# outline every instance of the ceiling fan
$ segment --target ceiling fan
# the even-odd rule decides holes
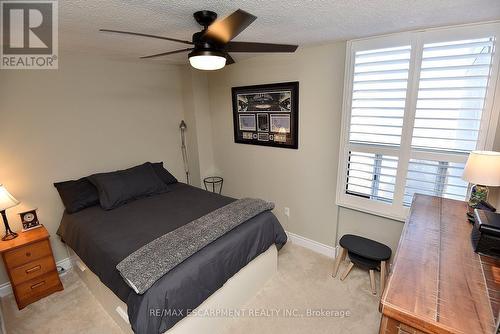
[[[146,56],[140,57],[141,59],[159,57],[184,52],[189,52],[188,56],[190,64],[195,68],[202,70],[216,70],[235,62],[233,58],[229,55],[229,52],[249,52],[256,53],[279,52],[295,52],[298,46],[294,45],[230,41],[250,25],[257,17],[245,11],[239,9],[225,18],[216,21],[217,15],[215,12],[206,10],[195,12],[193,15],[195,19],[203,28],[203,30],[192,35],[192,41],[134,32],[122,31],[106,29],[100,29],[101,32],[108,32],[140,36],[166,40],[191,45],[191,47],[183,49]]]

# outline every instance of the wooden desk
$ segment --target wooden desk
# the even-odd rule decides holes
[[[381,301],[382,316],[379,333],[387,334],[404,333],[439,333],[492,334],[495,330],[495,325],[500,309],[500,260],[480,255],[473,252],[470,240],[471,225],[467,222],[465,202],[424,195],[415,195],[410,215],[405,225],[399,244],[392,271]]]

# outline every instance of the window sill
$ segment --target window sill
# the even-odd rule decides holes
[[[391,205],[374,201],[372,200],[360,198],[350,198],[354,196],[344,195],[336,200],[336,205],[345,208],[350,209],[369,214],[389,219],[398,221],[404,223],[406,219],[410,208],[402,207],[399,209]]]

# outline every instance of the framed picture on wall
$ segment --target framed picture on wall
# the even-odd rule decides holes
[[[286,82],[282,83],[237,87],[232,88],[233,117],[234,125],[234,139],[236,143],[298,149],[298,104],[299,82]]]

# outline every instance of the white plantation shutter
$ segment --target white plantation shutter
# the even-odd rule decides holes
[[[338,180],[337,203],[341,205],[403,220],[415,192],[461,200],[466,198],[469,184],[460,178],[470,150],[486,148],[487,133],[492,137],[490,122],[496,124],[498,115],[491,110],[498,67],[498,56],[495,52],[497,39],[500,34],[500,25],[496,23],[483,25],[409,33],[357,41],[348,43],[346,78],[344,100],[341,157]]]
[[[411,159],[409,163],[405,189],[404,205],[409,206],[411,202],[414,193],[418,193],[443,197],[460,200],[464,200],[466,196],[468,187],[468,183],[461,178],[465,163],[457,163],[445,161],[445,157],[435,160],[423,160]]]
[[[423,49],[417,101],[411,146],[412,157],[410,161],[406,180],[404,205],[410,206],[413,193],[421,193],[462,200],[467,197],[468,183],[461,179],[468,153],[477,147],[482,116],[491,70],[494,47],[494,37],[485,38],[424,44]],[[426,153],[427,159],[419,159],[420,152]]]
[[[350,142],[359,142],[377,144],[400,145],[407,87],[410,56],[410,46],[392,48],[356,52],[355,57],[351,117],[349,136]]]
[[[349,155],[349,160],[347,172],[347,193],[375,200],[387,202],[391,203],[394,196],[396,171],[397,173],[398,158],[394,156],[390,156],[370,153],[356,152],[351,151]]]
[[[423,53],[412,143],[412,147],[467,152],[475,149],[478,137],[483,107],[490,74],[493,49],[493,37],[484,39],[464,40],[441,43],[425,44],[423,48]]]
[[[346,193],[391,204],[394,196],[398,159],[397,148],[400,144],[403,124],[411,49],[410,45],[398,47],[355,52],[355,56],[349,137],[348,165],[346,171],[347,182]],[[391,155],[391,146],[393,150]]]

